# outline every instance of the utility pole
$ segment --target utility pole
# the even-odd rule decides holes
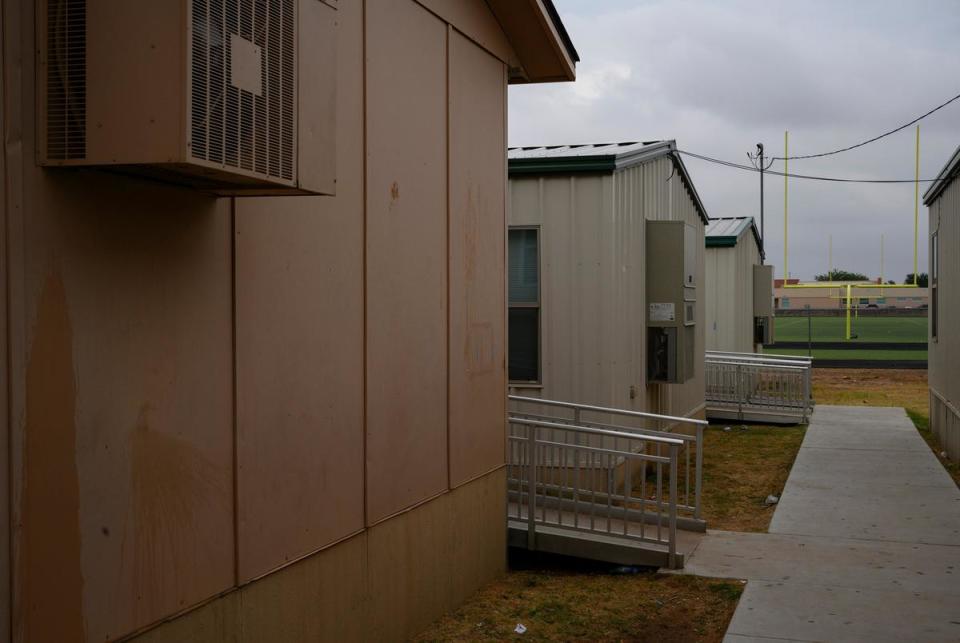
[[[761,264],[765,264],[765,243],[764,220],[764,173],[768,166],[765,165],[764,146],[762,143],[757,143],[757,153],[756,157],[751,157],[751,160],[756,159],[758,163],[758,167],[760,176],[760,238]]]
[[[760,176],[760,222],[761,254],[761,265],[765,265],[765,247],[764,224],[764,173],[765,169],[764,164],[764,147],[762,143],[758,143],[757,146],[759,160]]]

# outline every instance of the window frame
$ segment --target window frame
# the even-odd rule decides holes
[[[930,317],[930,333],[932,342],[938,342],[939,328],[938,320],[939,310],[938,285],[939,269],[939,230],[935,230],[930,237],[930,269],[928,278],[929,290],[929,305],[928,314]]]
[[[507,377],[508,385],[520,387],[527,386],[542,386],[543,378],[542,361],[542,313],[543,305],[542,282],[542,231],[540,225],[508,225],[507,236],[507,324],[508,328],[507,347]],[[535,309],[537,313],[537,322],[536,327],[537,341],[536,379],[530,380],[515,380],[510,377],[510,349],[509,326],[510,311],[515,308],[520,309]],[[536,238],[536,257],[537,275],[536,302],[512,302],[510,298],[510,266],[509,262],[510,242],[510,232],[525,230],[534,230]]]

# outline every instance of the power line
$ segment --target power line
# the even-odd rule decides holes
[[[858,179],[832,177],[787,173],[766,169],[765,173],[800,179],[847,183],[884,184],[919,183],[932,183],[943,179]],[[759,168],[752,165],[747,165],[710,157],[683,150],[675,150],[680,154],[717,164],[752,172],[760,172]]]
[[[869,144],[898,132],[916,123],[957,100],[960,99],[960,93],[945,102],[913,120],[894,129],[862,142],[847,147],[832,151],[815,154],[783,157],[771,157],[771,159],[778,160],[792,160],[818,158],[837,154],[855,149]]]

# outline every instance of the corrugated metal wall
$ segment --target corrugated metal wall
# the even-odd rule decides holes
[[[706,350],[754,352],[753,335],[753,266],[760,263],[759,252],[749,229],[739,239],[735,247],[714,247],[705,249],[706,271]]]
[[[928,374],[931,393],[931,428],[939,437],[952,459],[960,458],[960,355],[960,335],[957,323],[960,318],[960,179],[955,179],[929,208],[929,233],[939,231],[939,269],[938,292],[939,303],[938,320],[939,331],[937,342],[930,340],[928,355]]]
[[[613,173],[511,178],[510,183],[510,224],[540,226],[541,260],[541,304],[542,387],[516,387],[516,391],[551,398],[684,415],[699,413],[704,405],[703,353],[704,347],[704,226],[680,176],[674,173],[670,159],[663,158]],[[698,229],[696,376],[683,385],[646,385],[645,285],[646,281],[645,220],[684,220]],[[637,394],[631,399],[631,386]]]

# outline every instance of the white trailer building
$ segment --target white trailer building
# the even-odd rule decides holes
[[[705,230],[706,261],[706,349],[710,351],[759,352],[762,343],[769,341],[773,314],[773,281],[772,266],[764,265],[761,239],[753,217],[728,217],[711,219]]]
[[[516,148],[509,151],[509,373],[511,392],[523,395],[691,417],[704,416],[704,227],[709,219],[673,141],[659,142]]]
[[[928,377],[930,397],[930,428],[938,437],[941,444],[953,460],[960,458],[960,336],[957,332],[960,315],[960,180],[960,148],[958,148],[939,174],[938,179],[923,196],[929,212],[929,310]]]

